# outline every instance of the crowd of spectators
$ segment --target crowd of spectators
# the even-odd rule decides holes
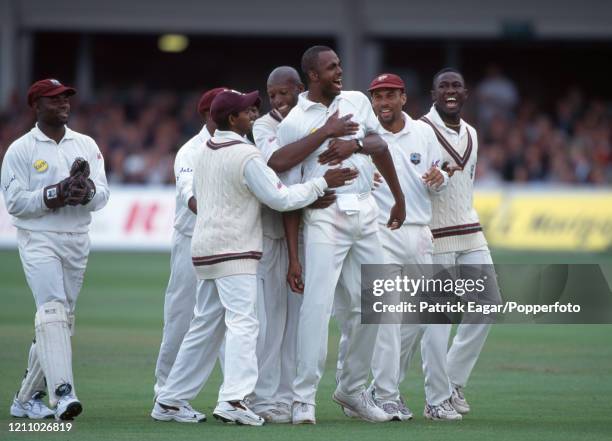
[[[608,185],[612,184],[612,111],[609,104],[599,99],[587,99],[578,87],[561,93],[555,107],[545,111],[535,102],[520,96],[518,88],[497,69],[491,68],[486,77],[471,90],[470,106],[466,110],[465,119],[477,127],[479,140],[477,183],[496,185],[503,182]],[[69,125],[74,130],[93,136],[105,157],[108,177],[111,183],[138,184],[170,184],[174,182],[173,163],[177,148],[201,129],[202,123],[196,109],[200,91],[178,95],[167,91],[152,91],[143,86],[135,86],[127,90],[103,89],[97,91],[93,100],[79,102],[79,95],[74,97]],[[34,121],[33,112],[17,99],[14,105],[0,115],[0,161],[11,142],[32,128]],[[407,111],[413,118],[425,113],[430,104],[426,96],[409,98]]]

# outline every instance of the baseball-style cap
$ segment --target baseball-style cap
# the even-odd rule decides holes
[[[203,93],[198,103],[197,109],[199,114],[204,117],[205,112],[210,111],[211,104],[215,97],[220,93],[229,89],[225,87],[218,87],[207,91]]]
[[[235,90],[226,90],[217,95],[212,102],[210,109],[211,116],[214,122],[218,124],[222,123],[227,119],[230,114],[243,111],[251,106],[260,106],[261,102],[258,91],[253,91],[245,94]]]
[[[64,85],[56,79],[44,79],[36,82],[31,85],[28,91],[27,98],[28,105],[31,107],[36,100],[41,97],[52,97],[67,92],[70,96],[76,94],[76,89]]]
[[[377,89],[387,88],[388,89],[405,89],[405,85],[402,79],[397,75],[389,73],[385,73],[378,76],[372,80],[368,89],[370,92]]]

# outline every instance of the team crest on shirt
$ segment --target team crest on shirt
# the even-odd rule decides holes
[[[421,161],[421,154],[419,153],[411,153],[410,156],[410,160],[414,165],[418,165]]]
[[[41,159],[39,159],[34,162],[33,166],[36,171],[40,173],[45,172],[48,168],[48,163],[45,161]]]

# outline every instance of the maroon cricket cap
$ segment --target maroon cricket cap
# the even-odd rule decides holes
[[[199,114],[204,117],[205,112],[210,111],[211,104],[215,97],[220,93],[229,89],[225,87],[218,87],[207,91],[203,93],[198,103],[197,109]]]
[[[223,123],[227,119],[230,114],[241,112],[251,106],[260,106],[261,102],[258,91],[253,91],[245,94],[235,90],[229,89],[218,94],[212,102],[210,109],[211,116],[214,122],[218,124]]]
[[[385,73],[378,76],[371,82],[368,91],[385,88],[390,89],[405,89],[405,85],[402,79],[397,75],[389,73]]]
[[[70,96],[76,94],[76,89],[64,85],[55,79],[44,79],[36,82],[31,85],[28,91],[27,98],[28,105],[32,107],[34,102],[41,97],[52,97],[67,92]]]

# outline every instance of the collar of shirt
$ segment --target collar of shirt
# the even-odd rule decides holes
[[[198,135],[203,142],[204,142],[211,138],[212,136],[208,130],[206,123],[202,128],[198,134]]]
[[[415,122],[409,115],[402,111],[402,115],[404,122],[404,126],[399,132],[395,133],[391,132],[384,128],[382,124],[380,124],[381,131],[381,135],[388,135],[394,137],[399,137],[404,135],[410,133],[412,124]]]
[[[39,129],[38,124],[35,124],[31,131],[32,134],[36,140],[44,142],[51,142],[55,143],[55,141],[50,138]],[[74,139],[74,132],[65,125],[65,132],[64,136],[60,142],[60,143],[65,140]]]
[[[456,131],[446,126],[446,125],[440,116],[437,110],[433,104],[430,111],[426,116],[439,128],[446,131],[448,133],[452,134],[457,135]],[[465,121],[462,119],[460,119],[460,125],[459,136],[462,137],[466,135],[466,130],[467,130]]]
[[[334,98],[331,104],[330,102],[329,108],[321,103],[312,101],[308,99],[308,90],[300,94],[298,98],[298,105],[301,110],[305,112],[310,109],[316,106],[320,106],[326,110],[333,107],[336,102],[340,99],[342,99],[342,92]]]
[[[251,142],[245,137],[243,137],[237,133],[232,131],[221,130],[217,129],[214,134],[214,138],[222,139],[226,139],[240,141],[246,144],[251,144]]]

